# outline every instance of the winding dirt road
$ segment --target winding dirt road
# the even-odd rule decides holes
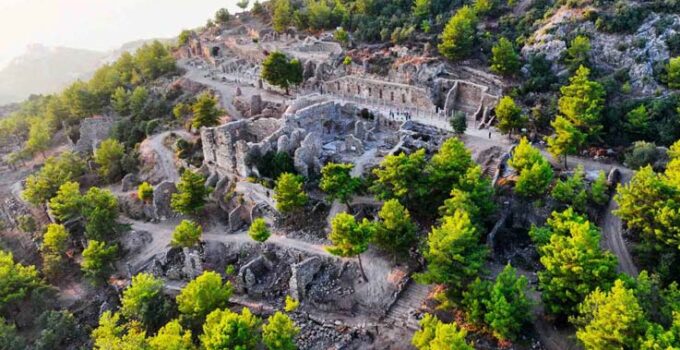
[[[140,146],[140,151],[143,153],[150,151],[153,153],[154,161],[155,161],[154,170],[158,176],[163,178],[160,180],[165,180],[173,182],[177,182],[179,179],[179,173],[175,164],[175,156],[174,151],[165,145],[165,141],[167,137],[174,133],[176,135],[186,140],[190,140],[194,137],[189,133],[182,129],[177,129],[159,133],[144,140]]]

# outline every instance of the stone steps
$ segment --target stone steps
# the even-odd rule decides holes
[[[418,321],[415,316],[421,309],[431,290],[432,285],[423,285],[411,281],[390,309],[384,319],[387,323],[391,323],[399,326],[403,326],[418,331],[419,327]]]

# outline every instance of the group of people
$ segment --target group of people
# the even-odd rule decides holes
[[[394,120],[399,116],[403,117],[404,120],[408,121],[412,120],[412,116],[410,112],[406,111],[400,112],[399,111],[395,112],[391,110],[390,109],[389,114],[390,118]]]

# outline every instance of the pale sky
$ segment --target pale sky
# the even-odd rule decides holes
[[[203,25],[219,8],[226,7],[232,14],[240,10],[235,5],[238,0],[0,0],[0,69],[13,58],[23,53],[28,45],[37,43],[47,46],[60,46],[89,49],[104,51],[117,48],[122,44],[140,39],[176,37],[183,28],[193,28]]]

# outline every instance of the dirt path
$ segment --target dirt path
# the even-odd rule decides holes
[[[189,133],[182,129],[177,129],[163,132],[152,136],[143,141],[140,147],[140,151],[144,153],[149,151],[153,153],[155,162],[154,171],[157,171],[164,181],[165,180],[175,182],[179,181],[179,173],[175,164],[175,156],[174,151],[165,145],[165,141],[168,136],[173,133],[179,137],[186,139],[190,139],[194,137]]]

